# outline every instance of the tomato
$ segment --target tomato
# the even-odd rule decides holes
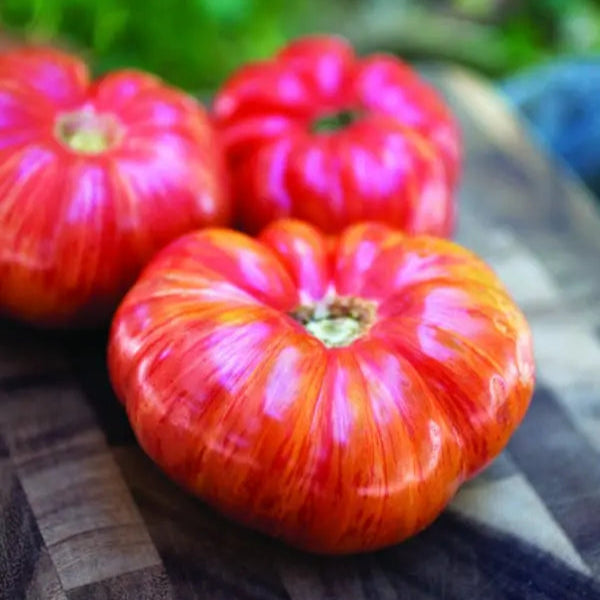
[[[229,517],[302,548],[321,553],[362,552],[398,542],[429,524],[442,510],[462,482],[477,473],[500,452],[527,410],[534,382],[532,343],[527,322],[491,269],[470,252],[449,241],[426,236],[407,237],[382,224],[357,224],[330,238],[302,221],[284,220],[272,224],[256,239],[225,229],[208,229],[181,237],[158,254],[126,296],[113,321],[108,352],[111,379],[142,448],[173,479]]]
[[[436,92],[405,64],[393,56],[377,55],[357,58],[348,42],[336,37],[313,37],[294,41],[273,59],[242,67],[218,92],[214,105],[214,118],[222,137],[231,171],[239,222],[247,231],[256,232],[273,219],[291,216],[311,222],[328,232],[337,232],[349,224],[365,219],[382,221],[410,232],[448,236],[452,230],[455,212],[453,191],[459,171],[460,149],[458,128],[449,110]]]
[[[91,324],[107,319],[150,255],[180,234],[205,225],[221,225],[229,222],[230,204],[223,190],[222,160],[215,149],[215,137],[205,112],[192,98],[161,83],[154,76],[134,71],[115,71],[92,83],[85,65],[74,56],[48,48],[24,48],[0,54],[0,312],[41,325]]]

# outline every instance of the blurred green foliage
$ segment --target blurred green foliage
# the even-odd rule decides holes
[[[306,13],[303,0],[161,0],[4,0],[0,4],[0,19],[7,28],[33,40],[42,42],[59,39],[91,51],[96,72],[102,72],[123,65],[142,68],[155,72],[181,87],[194,90],[214,87],[229,72],[243,62],[269,55],[289,38],[299,34],[298,24],[303,22]]]
[[[314,31],[332,31],[347,35],[363,50],[384,49],[415,58],[449,59],[474,67],[491,76],[501,76],[527,65],[543,61],[557,55],[586,53],[600,50],[600,3],[592,0],[209,0],[4,0],[0,5],[0,21],[8,29],[35,41],[60,40],[91,52],[96,73],[123,65],[145,68],[184,88],[196,91],[213,89],[236,67],[247,61],[267,56],[291,37]]]
[[[600,3],[596,0],[455,0],[449,3],[458,14],[479,22],[494,30],[503,50],[504,60],[499,66],[501,72],[506,72],[561,55],[577,55],[600,51]]]

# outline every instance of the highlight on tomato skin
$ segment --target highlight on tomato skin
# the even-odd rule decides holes
[[[204,109],[192,98],[148,74],[131,70],[114,71],[93,82],[84,63],[74,56],[51,48],[25,47],[0,54],[0,313],[42,326],[94,325],[106,322],[144,264],[162,246],[187,231],[210,225],[227,225],[231,217],[230,201],[224,190],[224,163],[216,148],[215,135]]]
[[[228,161],[238,222],[245,231],[256,233],[276,218],[295,217],[312,223],[331,234],[362,220],[377,220],[414,234],[427,234],[449,237],[453,230],[456,210],[454,194],[461,167],[461,139],[457,123],[441,96],[412,69],[397,57],[381,54],[359,57],[345,39],[332,36],[314,36],[294,40],[271,59],[243,66],[228,79],[217,93],[212,112]]]
[[[534,383],[532,340],[526,320],[491,269],[470,252],[449,241],[426,236],[408,237],[381,224],[365,223],[349,227],[338,236],[327,236],[306,223],[287,219],[270,225],[257,239],[226,229],[208,229],[186,235],[169,245],[152,260],[123,301],[113,321],[108,351],[110,377],[143,450],[174,480],[230,518],[309,551],[334,554],[365,551],[396,543],[423,529],[439,515],[461,483],[483,469],[502,449],[528,409]]]

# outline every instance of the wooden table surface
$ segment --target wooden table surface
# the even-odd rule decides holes
[[[531,321],[535,338],[539,380],[531,410],[507,449],[489,469],[465,486],[433,526],[404,544],[371,554],[338,559],[308,556],[233,525],[182,492],[157,470],[137,447],[120,406],[110,390],[103,361],[105,336],[40,334],[6,323],[0,324],[0,598],[58,600],[133,599],[393,600],[600,599],[600,217],[585,189],[534,145],[528,133],[491,89],[462,70],[443,67],[429,73],[445,93],[462,121],[466,148],[466,168],[460,198],[459,240],[486,258],[505,281]]]

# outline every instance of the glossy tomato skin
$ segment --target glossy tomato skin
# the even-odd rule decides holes
[[[428,525],[442,510],[462,482],[482,469],[500,452],[526,412],[534,382],[532,343],[527,323],[492,271],[470,252],[446,240],[429,237],[408,237],[381,224],[358,224],[331,238],[307,224],[285,219],[269,226],[257,240],[226,229],[210,229],[185,236],[164,249],[148,266],[121,305],[113,322],[108,353],[111,378],[142,448],[176,481],[231,518],[304,549],[320,553],[344,553],[370,550],[398,542]],[[360,298],[377,309],[368,328],[348,346],[328,347],[288,315],[302,305],[321,302],[331,296]]]
[[[455,212],[453,193],[460,169],[460,134],[452,114],[439,95],[408,66],[395,57],[375,54],[359,59],[347,42],[338,37],[309,37],[294,41],[271,60],[244,66],[228,80],[217,95],[213,109],[214,117],[227,154],[240,225],[254,234],[273,219],[291,216],[311,222],[327,232],[338,232],[349,224],[362,220],[379,220],[410,232],[447,236],[452,232]],[[336,131],[314,131],[314,124],[320,119],[341,111],[353,111],[356,121]]]
[[[202,226],[228,224],[231,210],[224,188],[222,159],[215,148],[215,136],[204,111],[193,99],[143,72],[118,70],[92,83],[85,65],[74,56],[48,48],[21,48],[0,55],[0,312],[43,326],[87,325],[105,322],[152,253],[179,235]],[[107,129],[108,148],[102,149],[73,147],[60,133],[68,120],[100,122]]]

